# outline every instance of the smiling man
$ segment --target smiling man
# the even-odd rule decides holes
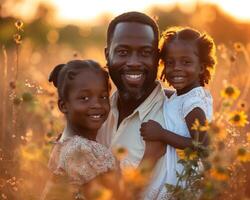
[[[109,25],[107,33],[107,46],[105,49],[105,53],[108,69],[112,80],[118,89],[111,97],[111,111],[106,121],[99,132],[97,139],[100,142],[111,148],[122,147],[126,148],[128,152],[126,156],[121,162],[121,169],[128,167],[138,167],[145,158],[150,158],[154,164],[165,152],[165,145],[159,142],[145,142],[140,135],[141,124],[151,119],[153,119],[158,122],[164,127],[164,122],[162,110],[163,101],[165,97],[163,88],[157,80],[156,82],[158,63],[158,45],[159,33],[157,25],[153,19],[143,13],[135,12],[131,12],[120,15],[113,19]],[[157,164],[156,169],[156,174],[155,178],[157,178],[157,170],[161,170],[161,164]],[[153,192],[151,189],[149,192]]]

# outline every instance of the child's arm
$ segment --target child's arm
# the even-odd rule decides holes
[[[158,160],[160,158],[165,154],[166,150],[166,145],[160,141],[145,141],[145,149],[143,157],[141,162],[139,166],[140,167],[144,167],[144,166],[146,163],[149,168],[153,168]]]
[[[201,132],[196,131],[198,130],[193,130],[192,127],[196,119],[198,120],[201,126],[205,126],[206,120],[205,114],[203,110],[197,107],[192,110],[185,118],[186,123],[192,138],[190,138],[184,137],[165,129],[158,123],[152,120],[150,120],[147,122],[142,124],[141,127],[140,132],[141,130],[141,136],[142,136],[144,140],[156,141],[160,141],[166,144],[168,144],[176,148],[180,149],[184,149],[190,147],[190,148],[194,147],[192,142],[194,138],[195,139],[197,135],[199,135],[198,140],[200,142],[204,145],[207,145],[208,143],[207,133],[205,131]]]

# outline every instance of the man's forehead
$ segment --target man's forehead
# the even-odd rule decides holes
[[[114,30],[112,40],[116,40],[134,38],[140,38],[146,40],[147,42],[151,42],[154,41],[154,32],[152,27],[146,24],[144,24],[136,22],[121,22],[117,24]]]

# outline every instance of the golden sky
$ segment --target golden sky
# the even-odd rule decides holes
[[[93,20],[99,16],[104,13],[109,13],[114,16],[123,12],[135,10],[138,11],[146,11],[150,6],[155,5],[160,5],[171,9],[177,2],[183,11],[192,11],[192,7],[197,2],[208,2],[213,3],[219,6],[222,10],[236,18],[240,20],[245,20],[250,21],[250,0],[92,0],[88,1],[82,0],[22,0],[21,3],[10,4],[14,1],[7,1],[3,7],[5,9],[12,10],[12,14],[16,14],[22,17],[27,19],[35,12],[35,8],[39,2],[43,2],[52,5],[56,10],[56,20],[59,22],[81,22]]]

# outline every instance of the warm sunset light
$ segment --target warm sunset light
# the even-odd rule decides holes
[[[134,1],[130,0],[126,1],[108,0],[103,1],[95,0],[87,1],[73,0],[70,1],[66,0],[39,0],[33,1],[29,0],[25,0],[18,3],[11,1],[13,4],[6,2],[3,8],[10,9],[13,14],[21,16],[27,18],[32,15],[35,9],[30,9],[35,7],[40,2],[42,2],[51,5],[56,11],[56,20],[60,22],[85,22],[96,19],[98,17],[103,14],[107,14],[116,15],[123,12],[134,10],[141,11],[145,11],[153,5],[163,6],[170,9],[177,4],[180,6],[183,11],[189,11],[191,7],[197,3],[211,3],[217,5],[224,11],[237,19],[246,21],[250,21],[250,14],[249,9],[250,5],[250,1],[244,0],[203,0],[154,0]]]

